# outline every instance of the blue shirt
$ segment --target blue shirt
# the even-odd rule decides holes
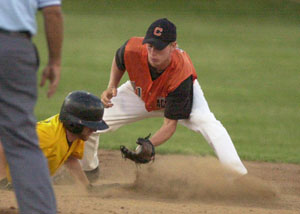
[[[0,0],[0,28],[5,30],[12,31],[29,31],[33,35],[37,33],[36,14],[37,10],[44,7],[54,5],[60,5],[62,0]]]

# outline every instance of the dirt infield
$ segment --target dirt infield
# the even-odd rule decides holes
[[[215,158],[173,155],[158,155],[155,162],[138,168],[132,162],[123,160],[118,151],[108,151],[100,150],[101,178],[95,185],[97,189],[90,194],[73,185],[54,185],[58,206],[58,214],[97,214],[101,213],[114,214],[148,214],[153,213],[172,214],[182,213],[228,214],[300,214],[300,165],[247,162],[245,164],[249,171],[249,175],[239,178],[229,171],[223,168]],[[18,214],[16,203],[12,192],[0,190],[0,214]]]

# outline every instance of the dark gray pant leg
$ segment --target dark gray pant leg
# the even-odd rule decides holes
[[[38,67],[37,63],[37,59],[33,44],[29,40],[22,38],[10,37],[6,35],[0,34],[0,136],[8,163],[10,168],[14,188],[20,212],[20,214],[56,214],[56,203],[50,179],[47,161],[44,156],[38,145],[38,141],[35,129],[36,121],[34,115],[34,108],[37,96],[37,87],[36,72]]]

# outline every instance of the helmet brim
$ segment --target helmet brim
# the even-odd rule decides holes
[[[84,121],[82,119],[80,124],[87,127],[92,129],[96,131],[97,130],[105,130],[109,128],[109,126],[105,123],[106,122],[102,120],[100,121]]]
[[[92,129],[96,131],[99,130],[105,130],[109,128],[109,127],[104,120],[96,121],[89,121],[80,119],[70,114],[68,116],[68,120],[80,125],[85,126]]]

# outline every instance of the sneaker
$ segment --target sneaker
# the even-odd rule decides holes
[[[92,170],[88,171],[84,171],[87,177],[90,182],[90,183],[94,183],[95,182],[99,179],[100,175],[100,168],[98,165],[98,167]]]

